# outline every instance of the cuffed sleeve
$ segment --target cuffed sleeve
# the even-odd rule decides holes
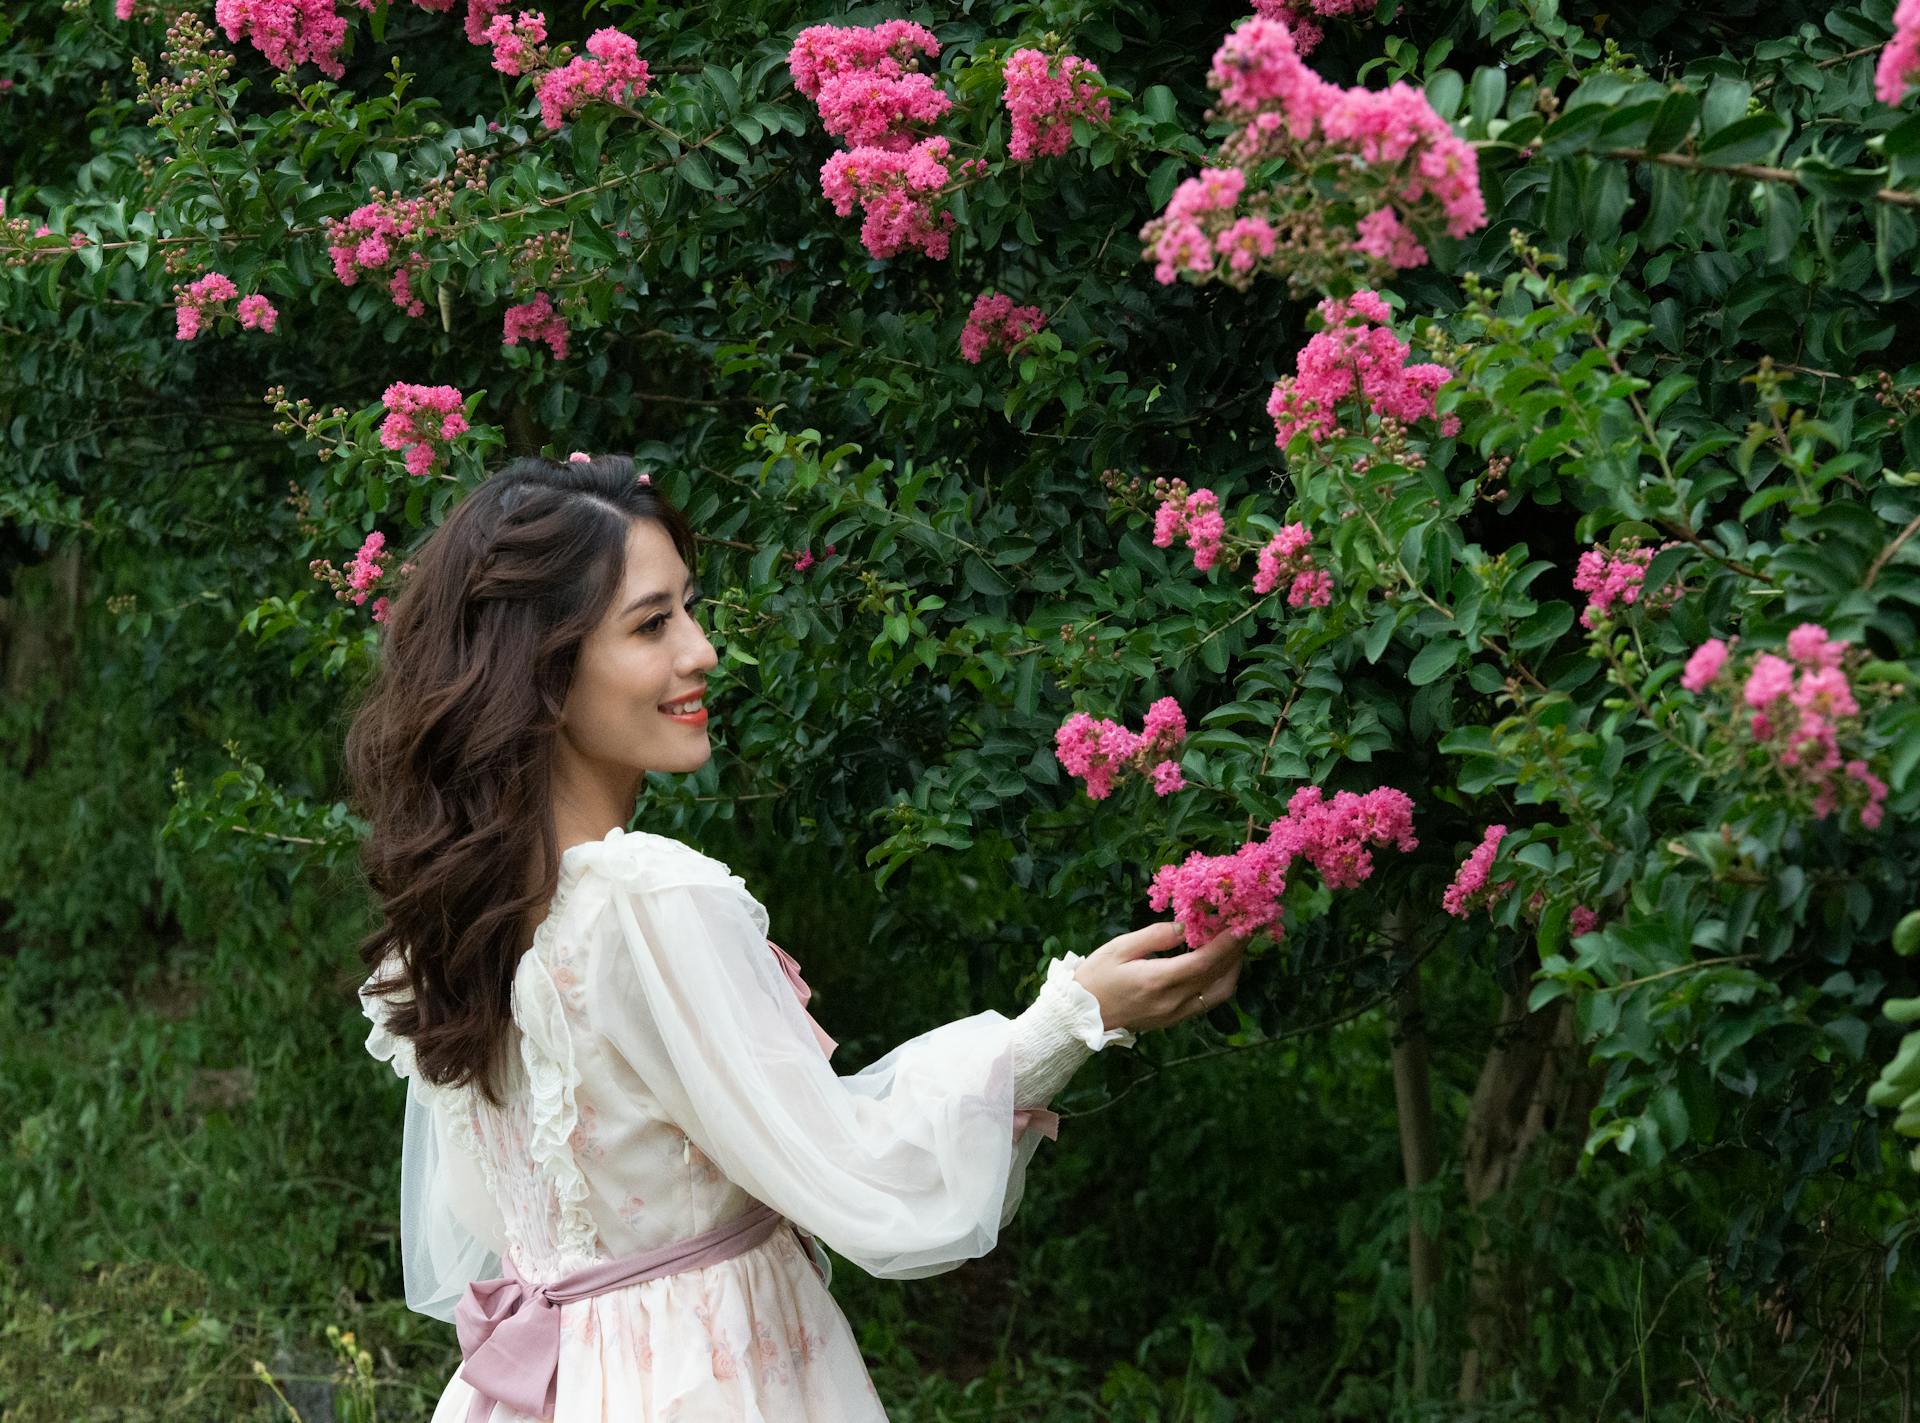
[[[1015,1104],[1019,1107],[1045,1107],[1093,1053],[1113,1043],[1131,1047],[1136,1037],[1129,1030],[1105,1028],[1099,1000],[1073,977],[1082,957],[1070,952],[1050,962],[1044,985],[1032,1004],[1014,1022]]]

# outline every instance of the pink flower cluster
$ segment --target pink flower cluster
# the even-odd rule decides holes
[[[503,344],[516,346],[524,339],[530,342],[547,342],[555,359],[563,359],[568,355],[569,330],[566,320],[552,305],[547,293],[539,291],[531,301],[509,307],[505,313],[503,327]]]
[[[1369,270],[1422,265],[1428,256],[1409,223],[1440,226],[1457,238],[1486,225],[1474,151],[1436,114],[1421,91],[1401,82],[1379,91],[1328,84],[1304,64],[1289,25],[1279,18],[1254,17],[1230,34],[1215,55],[1207,83],[1220,94],[1219,114],[1239,127],[1221,144],[1212,167],[1177,189],[1165,212],[1142,228],[1143,256],[1155,263],[1155,279],[1168,284],[1181,275],[1245,286],[1255,270],[1286,272],[1340,255],[1336,249],[1323,250],[1328,234],[1351,230],[1343,249],[1367,258]],[[1331,174],[1344,201],[1363,210],[1350,224],[1304,178],[1320,168]],[[1280,184],[1247,191],[1246,176],[1276,159],[1285,163]],[[1229,168],[1242,174],[1230,195],[1220,173]]]
[[[847,75],[865,73],[881,78],[897,78],[917,67],[918,57],[937,58],[941,49],[933,33],[917,23],[897,19],[866,27],[812,26],[800,32],[789,52],[788,64],[796,89],[809,100],[817,97],[828,80]]]
[[[789,67],[799,93],[815,101],[827,132],[854,148],[869,146],[898,152],[910,149],[918,139],[915,128],[939,121],[952,107],[951,98],[917,67],[920,55],[936,59],[941,48],[929,29],[910,21],[892,20],[869,28],[820,25],[801,31],[789,53]]]
[[[1297,53],[1304,55],[1311,53],[1325,35],[1315,17],[1330,18],[1351,15],[1368,15],[1374,8],[1374,0],[1253,0],[1254,13],[1264,18],[1284,22],[1289,28]]]
[[[545,72],[535,88],[544,127],[554,131],[564,126],[570,116],[594,101],[625,105],[635,101],[649,90],[650,70],[646,61],[638,58],[635,39],[611,27],[595,30],[586,41],[587,54],[574,57],[565,65]]]
[[[468,40],[475,45],[485,45],[490,43],[488,33],[495,18],[510,7],[511,0],[468,0],[465,22],[465,30]],[[450,8],[445,3],[437,7],[443,9]]]
[[[1008,157],[1021,162],[1065,153],[1071,142],[1074,117],[1103,122],[1111,116],[1108,102],[1100,93],[1104,81],[1090,62],[1073,54],[1061,56],[1055,75],[1046,55],[1037,49],[1022,48],[1009,55],[1004,66],[1004,101],[1012,120]]]
[[[948,139],[936,136],[922,140],[904,154],[870,146],[834,154],[821,169],[821,188],[840,216],[850,215],[856,203],[863,209],[862,242],[875,258],[892,257],[903,249],[917,250],[937,260],[948,256],[950,235],[956,221],[953,214],[937,207],[938,199],[951,174],[945,162],[949,149]]]
[[[1185,787],[1178,762],[1169,757],[1187,733],[1185,718],[1175,698],[1169,696],[1158,699],[1150,706],[1138,735],[1118,723],[1077,711],[1055,731],[1056,757],[1071,776],[1085,779],[1088,798],[1101,801],[1110,795],[1116,774],[1150,772],[1156,794],[1163,797]]]
[[[1314,567],[1314,557],[1310,550],[1311,536],[1305,525],[1297,522],[1280,528],[1259,552],[1253,588],[1255,592],[1263,596],[1272,592],[1284,580],[1291,579],[1286,601],[1290,607],[1325,607],[1331,600],[1332,581],[1330,572]]]
[[[238,294],[233,281],[216,271],[207,273],[190,283],[177,284],[174,289],[176,304],[176,340],[194,340],[203,330],[205,320],[219,311]],[[241,326],[271,333],[276,328],[278,312],[266,296],[255,293],[238,300],[236,314]]]
[[[1785,659],[1771,652],[1758,653],[1747,667],[1744,679],[1729,670],[1732,649],[1719,638],[1702,643],[1689,658],[1680,681],[1685,689],[1698,695],[1721,683],[1740,683],[1740,699],[1749,710],[1747,728],[1754,741],[1765,748],[1788,781],[1811,793],[1813,816],[1824,820],[1844,803],[1856,803],[1861,824],[1870,830],[1882,825],[1888,788],[1862,757],[1844,757],[1841,748],[1842,732],[1853,733],[1860,708],[1843,662],[1850,643],[1832,638],[1821,625],[1804,622],[1788,633]]]
[[[1901,102],[1909,85],[1920,70],[1920,0],[1899,0],[1893,16],[1894,33],[1882,50],[1876,67],[1874,84],[1876,97],[1884,104],[1896,105]]]
[[[1613,550],[1596,546],[1580,555],[1573,581],[1574,588],[1590,596],[1580,619],[1582,625],[1590,629],[1614,616],[1615,608],[1635,605],[1639,600],[1646,568],[1658,550],[1641,547],[1629,539]],[[1648,607],[1657,611],[1670,607],[1680,591],[1671,585]]]
[[[1443,908],[1450,915],[1464,919],[1473,908],[1484,906],[1490,908],[1513,889],[1515,882],[1511,880],[1489,887],[1490,871],[1497,855],[1499,843],[1508,831],[1505,825],[1490,825],[1484,833],[1482,841],[1459,867],[1452,882],[1443,895]]]
[[[445,215],[444,199],[404,198],[375,190],[373,200],[354,210],[345,220],[326,219],[327,248],[337,277],[346,287],[355,285],[363,274],[387,276],[387,289],[394,304],[412,317],[425,316],[425,303],[412,291],[411,278],[425,268],[428,260],[418,247],[436,233],[436,225]]]
[[[405,450],[405,465],[410,474],[421,477],[432,472],[445,446],[470,428],[463,412],[461,392],[448,384],[433,387],[394,382],[383,393],[383,403],[389,412],[380,429],[381,445],[390,450]]]
[[[369,592],[383,575],[383,568],[379,561],[385,545],[385,535],[377,530],[370,532],[357,552],[346,576],[349,588],[353,590],[352,601],[357,605],[364,604]],[[384,619],[384,598],[374,609],[375,622]]]
[[[346,20],[336,12],[334,0],[216,0],[215,19],[231,41],[249,40],[275,68],[288,72],[302,62],[313,61],[325,75],[338,81],[345,73],[337,55],[345,40]],[[121,19],[130,18],[131,5],[125,6],[127,13],[116,12]]]
[[[1435,415],[1434,395],[1453,375],[1447,367],[1432,363],[1407,364],[1411,348],[1391,331],[1391,311],[1378,294],[1363,289],[1344,301],[1328,298],[1317,306],[1324,328],[1309,340],[1296,359],[1296,375],[1277,380],[1266,408],[1276,427],[1276,444],[1283,449],[1303,430],[1316,445],[1330,435],[1347,433],[1338,420],[1338,404],[1356,393],[1370,412],[1405,423]],[[1447,415],[1440,423],[1441,436],[1451,436],[1460,428],[1457,416]]]
[[[1171,907],[1176,920],[1184,927],[1187,946],[1200,947],[1224,931],[1244,938],[1266,927],[1279,931],[1289,858],[1285,850],[1270,839],[1246,842],[1228,856],[1210,856],[1194,850],[1181,865],[1160,866],[1149,885],[1149,905],[1158,912]]]
[[[1245,843],[1228,856],[1209,856],[1195,850],[1182,864],[1161,866],[1149,887],[1149,904],[1156,910],[1173,909],[1189,947],[1198,947],[1224,931],[1243,937],[1265,927],[1278,932],[1287,873],[1295,859],[1305,858],[1321,875],[1329,889],[1354,888],[1370,877],[1374,867],[1370,846],[1390,846],[1404,852],[1418,847],[1412,831],[1413,802],[1399,791],[1384,786],[1362,795],[1343,791],[1327,802],[1318,788],[1309,786],[1294,793],[1285,816],[1270,823],[1265,839]]]
[[[1173,282],[1181,271],[1212,274],[1217,260],[1224,260],[1229,270],[1237,274],[1250,273],[1260,261],[1274,253],[1277,237],[1273,226],[1261,217],[1245,216],[1227,219],[1236,209],[1245,190],[1246,174],[1237,168],[1210,167],[1177,186],[1165,211],[1150,227],[1158,231],[1152,248],[1156,279],[1164,284]],[[1209,218],[1214,214],[1222,215],[1217,222]]]
[[[339,56],[347,34],[346,16],[338,12],[334,0],[216,0],[215,17],[231,41],[249,40],[273,66],[286,72],[309,60],[331,79],[340,80],[345,74]],[[544,50],[529,50],[544,43],[544,17],[536,12],[524,12],[501,29],[494,24],[511,0],[468,0],[465,22],[466,37],[472,44],[494,46],[494,67],[508,74],[520,74],[546,58]],[[413,0],[417,8],[438,14],[452,11],[456,0]],[[138,7],[136,0],[114,0],[115,18],[125,21],[133,19]],[[377,0],[351,0],[357,10],[373,11]],[[11,81],[0,81],[1,89]]]
[[[249,39],[277,69],[288,70],[310,60],[332,79],[341,79],[345,71],[338,57],[346,37],[346,22],[332,0],[216,0],[215,16],[231,40]],[[569,117],[590,102],[629,104],[647,92],[651,76],[647,63],[637,57],[635,41],[615,28],[601,28],[588,37],[586,52],[542,73],[535,88],[545,127],[562,128]],[[465,28],[470,42],[493,48],[493,68],[508,75],[522,75],[550,62],[545,17],[535,10],[508,15],[508,0],[469,0]],[[420,9],[441,13],[451,10],[456,0],[413,0]],[[117,0],[116,13],[123,19],[131,17],[132,0]],[[376,0],[353,0],[359,10],[372,10]]]
[[[899,152],[911,147],[924,127],[935,123],[952,108],[952,100],[928,74],[913,72],[887,78],[867,73],[836,74],[823,84],[817,103],[826,131],[853,147],[871,146]]]
[[[1719,677],[1729,655],[1729,644],[1715,637],[1700,645],[1688,659],[1680,680],[1684,689],[1695,694],[1703,691]]]
[[[485,41],[493,49],[492,68],[509,76],[519,76],[546,63],[548,56],[546,49],[547,32],[544,14],[534,11],[523,11],[514,17],[502,11],[488,22],[482,33]]]
[[[1047,322],[1044,314],[1038,306],[1015,306],[1009,296],[984,291],[976,297],[961,336],[960,347],[964,359],[977,365],[989,350],[1014,351],[1025,338],[1037,332]]]
[[[793,567],[796,572],[804,571],[812,566],[815,560],[809,545],[795,557]],[[836,551],[836,546],[830,543],[826,545],[824,557],[832,557]]]
[[[1200,489],[1188,493],[1184,482],[1175,480],[1168,498],[1161,503],[1156,513],[1153,544],[1158,547],[1170,547],[1176,535],[1184,535],[1193,554],[1195,568],[1203,572],[1212,568],[1217,560],[1225,530],[1224,517],[1220,514],[1218,495],[1210,489]]]
[[[1419,846],[1413,831],[1413,801],[1399,790],[1383,786],[1363,794],[1341,791],[1327,802],[1317,786],[1304,786],[1289,799],[1286,817],[1271,824],[1268,835],[1284,846],[1291,856],[1308,860],[1330,889],[1353,888],[1369,878],[1374,867],[1369,846],[1390,846],[1404,853]]]
[[[912,22],[895,20],[871,27],[813,26],[799,33],[787,59],[797,90],[816,101],[827,130],[853,146],[830,157],[820,171],[821,189],[840,216],[850,215],[857,204],[863,210],[862,241],[872,256],[884,259],[912,249],[939,260],[947,257],[954,215],[939,206],[950,177],[948,140],[941,136],[915,137],[916,130],[946,114],[952,100],[917,68],[919,57],[937,58],[940,46],[930,31]]]

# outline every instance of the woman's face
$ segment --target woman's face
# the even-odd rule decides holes
[[[711,756],[704,714],[690,721],[662,710],[666,704],[700,697],[718,656],[689,606],[700,596],[669,535],[655,519],[634,519],[629,526],[622,582],[602,621],[583,642],[561,722],[558,771],[562,789],[580,790],[579,781],[598,784],[620,797],[635,794],[646,771],[692,772]]]

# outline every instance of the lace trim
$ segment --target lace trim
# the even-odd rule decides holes
[[[581,1076],[559,991],[540,952],[546,946],[538,943],[523,959],[513,983],[514,1016],[521,1028],[520,1056],[528,1078],[528,1149],[534,1168],[551,1187],[558,1207],[559,1242],[566,1269],[597,1258],[597,1231],[587,1206],[590,1187],[574,1156],[570,1140],[579,1123],[576,1092]]]

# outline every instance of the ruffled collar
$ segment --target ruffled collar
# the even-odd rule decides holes
[[[562,896],[575,885],[591,864],[605,865],[630,856],[633,847],[621,844],[629,836],[624,827],[616,825],[599,839],[581,842],[563,849],[559,857],[558,885],[552,903],[553,908],[558,908]]]

